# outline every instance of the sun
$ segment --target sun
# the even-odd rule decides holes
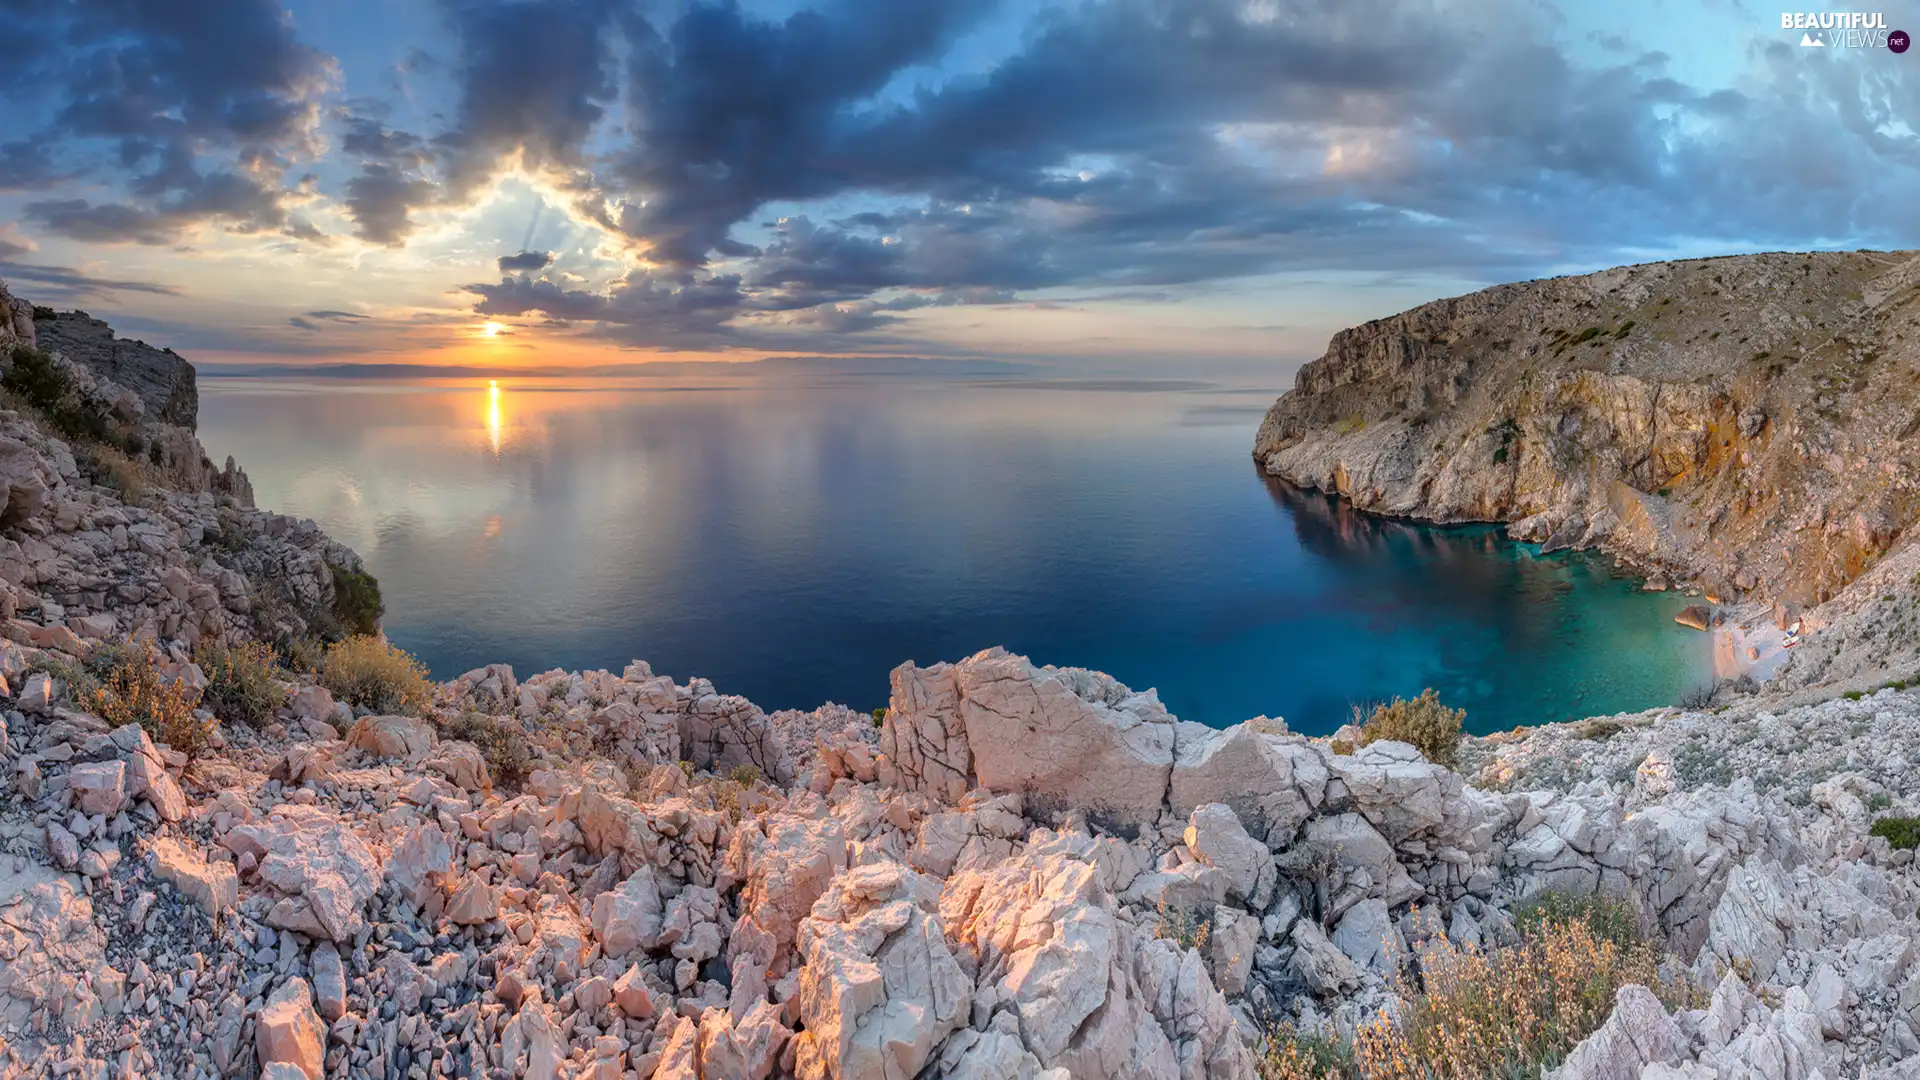
[[[481,331],[481,336],[488,337],[495,337],[507,329],[506,325],[502,323],[494,321],[488,321],[483,324]]]

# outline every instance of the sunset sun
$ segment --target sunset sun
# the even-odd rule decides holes
[[[480,336],[492,338],[497,336],[507,329],[505,324],[495,321],[486,321],[481,328]]]

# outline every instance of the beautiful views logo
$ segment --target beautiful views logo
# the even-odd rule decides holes
[[[1849,12],[1793,12],[1781,14],[1781,29],[1801,31],[1801,47],[1870,48],[1886,48],[1896,53],[1904,53],[1911,43],[1905,31],[1889,30],[1883,13]]]

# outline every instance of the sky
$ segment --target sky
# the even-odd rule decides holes
[[[82,308],[199,361],[563,365],[800,355],[995,357],[1098,370],[1293,365],[1317,355],[1337,328],[1489,284],[1657,259],[1758,250],[1920,246],[1920,51],[1893,53],[1884,36],[1783,29],[1780,10],[1735,0],[769,0],[739,3],[555,0],[0,0],[12,43],[0,80],[0,278],[37,304]],[[1920,2],[1880,10],[1886,28],[1920,30]]]

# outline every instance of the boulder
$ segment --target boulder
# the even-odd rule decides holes
[[[1178,754],[1170,777],[1169,802],[1174,814],[1185,815],[1205,804],[1222,803],[1230,806],[1248,832],[1277,850],[1286,847],[1301,824],[1323,804],[1329,775],[1325,752],[1296,736],[1276,734],[1269,730],[1274,722],[1249,721],[1220,731],[1189,722],[1179,725]]]
[[[1232,809],[1222,803],[1211,803],[1194,808],[1184,835],[1186,845],[1200,861],[1223,871],[1228,877],[1228,897],[1254,910],[1263,910],[1271,899],[1276,880],[1273,856],[1264,843],[1249,836]]]
[[[263,1067],[279,1063],[295,1067],[309,1080],[323,1080],[326,1031],[313,1008],[308,983],[294,977],[275,990],[266,1006],[255,1016],[256,1050]]]
[[[664,908],[657,876],[651,867],[643,866],[617,887],[595,897],[592,907],[592,925],[606,956],[617,959],[638,949],[651,949],[658,946],[664,929]]]
[[[382,757],[419,760],[434,746],[435,730],[425,721],[405,716],[366,716],[356,722],[345,737],[349,746]]]
[[[68,772],[68,782],[82,811],[89,814],[104,814],[110,816],[117,813],[126,801],[126,769],[124,763],[118,760],[104,762],[76,764]]]
[[[319,808],[288,804],[276,807],[269,822],[235,826],[222,840],[237,855],[254,857],[259,880],[285,895],[267,912],[266,921],[277,928],[294,930],[338,943],[350,940],[363,924],[363,907],[377,890],[381,877],[380,863],[353,829]]]
[[[1680,1061],[1687,1055],[1688,1041],[1650,990],[1643,986],[1631,983],[1617,991],[1613,1013],[1604,1025],[1579,1043],[1551,1075],[1549,1080],[1638,1080],[1649,1065],[1671,1065]]]
[[[852,869],[836,878],[799,929],[798,945],[805,962],[800,970],[797,1003],[804,1030],[794,1039],[796,1071],[801,1080],[864,1077],[912,1077],[922,1072],[943,1040],[969,1022],[972,985],[941,930],[940,892],[936,884],[898,863],[881,863]]]
[[[168,883],[194,902],[211,918],[233,907],[238,900],[238,877],[232,864],[224,862],[210,862],[180,840],[162,836],[153,841],[150,851],[154,872],[159,879]]]
[[[1072,668],[1037,667],[1024,658],[995,647],[956,664],[920,669],[909,663],[894,672],[894,701],[881,742],[895,787],[931,791],[952,802],[972,787],[1024,794],[1031,810],[1079,809],[1100,820],[1119,825],[1156,821],[1164,808],[1175,743],[1175,723],[1152,690],[1136,693],[1102,673]]]

